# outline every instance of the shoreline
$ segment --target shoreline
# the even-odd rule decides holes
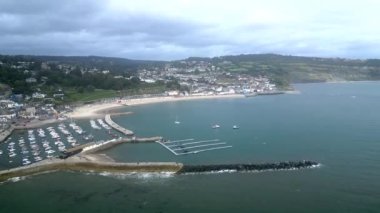
[[[56,119],[50,119],[42,121],[37,120],[27,123],[23,125],[12,125],[12,128],[6,131],[4,135],[0,135],[0,143],[5,141],[15,130],[21,130],[33,128],[37,128],[48,124],[52,124],[62,122],[68,119],[81,119],[100,118],[104,118],[106,114],[115,115],[127,115],[133,112],[110,112],[118,109],[129,106],[135,106],[151,104],[172,102],[187,101],[200,100],[223,99],[242,98],[246,97],[242,94],[230,94],[226,95],[211,95],[189,96],[183,96],[179,97],[171,96],[154,97],[140,98],[128,99],[116,100],[111,102],[107,102],[91,104],[76,107],[72,112],[61,114],[68,118],[64,120]]]
[[[221,95],[199,96],[190,96],[176,97],[172,96],[158,97],[138,98],[132,99],[124,99],[117,101],[106,103],[100,103],[88,105],[80,106],[75,108],[73,112],[66,114],[67,117],[75,119],[82,119],[98,117],[103,117],[107,114],[116,115],[125,114],[129,114],[132,112],[120,113],[110,113],[110,111],[128,106],[136,106],[150,104],[172,102],[184,101],[201,100],[216,99],[239,98],[243,98],[246,96],[239,94],[234,94],[230,95]]]

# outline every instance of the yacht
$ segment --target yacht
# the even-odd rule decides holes
[[[37,130],[38,134],[38,136],[43,138],[46,137],[45,131],[41,128]]]
[[[35,159],[33,160],[37,161],[41,161],[43,159],[39,156],[37,156],[33,158]]]
[[[29,159],[25,158],[23,158],[22,162],[23,160],[22,164],[24,165],[27,165],[31,163],[31,161]]]
[[[48,154],[52,154],[56,152],[53,150],[49,150],[45,152]]]
[[[102,127],[98,126],[94,120],[90,120],[91,127],[94,129],[100,130],[101,128]]]
[[[110,130],[112,128],[104,122],[103,119],[99,119],[97,120],[100,125],[107,130]]]
[[[84,133],[83,129],[76,124],[75,122],[71,122],[69,125],[76,133],[80,134],[80,135]]]
[[[88,141],[89,140],[95,139],[94,138],[94,136],[90,134],[88,135],[83,136],[83,139]]]
[[[239,129],[239,126],[235,125],[234,124],[233,129]]]
[[[178,117],[176,117],[176,119],[174,123],[176,124],[180,124],[180,121],[178,121]]]
[[[213,129],[220,128],[220,125],[216,124],[212,126]]]
[[[67,129],[65,125],[65,124],[62,123],[58,125],[58,129],[65,135],[71,135],[71,134]]]

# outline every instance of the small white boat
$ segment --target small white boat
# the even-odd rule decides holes
[[[49,150],[45,152],[48,154],[52,154],[56,152],[53,150]]]
[[[33,160],[37,161],[41,161],[43,159],[39,156],[37,156],[33,158],[35,159]]]
[[[42,137],[46,137],[45,131],[44,130],[40,128],[40,129],[37,130],[38,134],[38,136],[44,138]]]
[[[220,128],[220,125],[216,124],[212,126],[213,129]]]
[[[112,128],[104,122],[103,119],[99,119],[97,120],[100,125],[104,128],[108,130],[109,130]]]
[[[180,124],[181,123],[178,119],[178,117],[176,117],[176,119],[174,123],[176,124]]]
[[[28,161],[23,161],[23,165],[25,166],[30,164],[32,162]]]
[[[235,126],[234,124],[233,129],[239,129],[240,127],[236,125]]]
[[[98,126],[94,120],[90,120],[91,127],[94,129],[100,130],[101,128],[102,127]]]
[[[76,124],[77,123],[71,122],[69,125],[73,130],[79,134],[83,134],[84,133],[83,129]]]

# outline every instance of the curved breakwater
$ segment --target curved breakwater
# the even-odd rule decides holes
[[[171,172],[176,173],[184,166],[180,163],[170,162],[151,162],[129,163],[107,162],[92,162],[87,160],[83,160],[79,158],[74,160],[58,160],[60,159],[52,160],[47,160],[37,163],[26,166],[16,168],[8,170],[0,171],[0,182],[2,182],[12,178],[19,177],[28,176],[47,172],[62,171],[96,172],[127,173],[135,172],[149,172],[153,173],[157,172]]]
[[[273,163],[251,164],[232,164],[210,165],[184,165],[178,173],[201,173],[210,172],[231,171],[242,172],[257,171],[280,170],[289,170],[294,169],[311,168],[320,165],[316,162],[312,161],[298,161],[296,162],[285,162]]]
[[[198,173],[204,173],[226,171],[242,172],[255,171],[282,170],[309,168],[315,167],[319,165],[317,162],[309,161],[286,162],[255,164],[233,164],[211,165],[184,165],[180,163],[172,162],[150,162],[130,163],[108,162],[91,162],[80,158],[73,160],[47,160],[43,162],[4,171],[0,171],[0,182],[16,177],[28,176],[41,173],[55,171],[74,171],[109,172],[122,172],[126,173],[135,172],[150,172],[154,173],[167,172],[172,172],[177,174]]]

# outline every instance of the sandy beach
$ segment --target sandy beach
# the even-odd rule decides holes
[[[129,99],[124,99],[112,102],[94,104],[86,105],[75,108],[73,112],[67,114],[68,117],[76,119],[85,118],[102,117],[111,110],[127,106],[134,106],[148,104],[160,103],[167,102],[184,101],[197,100],[210,99],[241,98],[245,95],[235,94],[230,95],[221,95],[199,96],[193,96],[175,97],[171,96],[163,97],[151,97],[147,98]]]
[[[71,118],[77,119],[84,118],[103,117],[105,113],[109,110],[115,109],[121,107],[125,106],[124,105],[115,101],[115,102],[104,103],[92,104],[82,106],[75,108],[73,112],[67,114],[68,117]]]

